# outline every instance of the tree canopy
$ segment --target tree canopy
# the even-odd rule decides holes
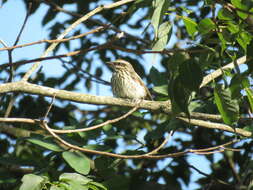
[[[253,189],[253,162],[252,158],[253,106],[252,72],[253,68],[253,2],[249,0],[202,0],[198,1],[138,0],[101,1],[97,0],[74,1],[70,0],[23,0],[27,12],[18,35],[13,37],[15,43],[8,47],[2,38],[0,52],[7,51],[7,62],[0,62],[0,141],[1,145],[0,170],[0,189],[39,190],[64,190],[89,189],[96,190],[139,189],[173,189],[177,190],[189,188],[189,184],[196,183],[195,189],[222,190],[241,189]],[[144,100],[140,101],[103,96],[104,90],[109,88],[111,71],[105,63],[118,58],[129,61],[150,90],[153,97],[152,101]],[[49,35],[36,42],[19,43],[25,28],[31,27],[28,23],[30,16],[37,13],[41,6],[47,6],[41,25],[49,29]],[[14,61],[14,52],[18,49],[22,50],[28,47],[36,48],[36,44],[45,45],[45,51],[40,57]],[[61,65],[61,74],[56,76],[48,76],[41,67],[55,68],[49,63],[56,59]],[[202,157],[206,161],[198,165],[208,165],[210,173],[203,172],[193,161],[195,157]],[[193,172],[199,173],[200,177],[194,179]],[[1,10],[9,1],[3,0]]]

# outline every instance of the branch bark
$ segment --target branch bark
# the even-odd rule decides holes
[[[88,13],[86,14],[68,27],[57,39],[57,40],[61,40],[62,39],[71,31],[77,26],[81,23],[85,21],[92,16],[103,10],[114,8],[134,1],[136,0],[122,0],[108,5],[103,5],[99,6]],[[32,66],[25,74],[22,79],[23,81],[27,81],[34,71],[39,67],[41,63],[39,62],[34,63]],[[41,57],[44,57],[48,55],[49,53],[50,52],[54,50],[55,48],[59,43],[60,42],[55,42],[50,45],[42,55]]]
[[[110,105],[132,107],[136,107],[136,102],[132,100],[110,97],[102,96],[98,96],[74,92],[70,92],[65,90],[59,90],[52,88],[37,85],[22,81],[18,81],[20,82],[6,83],[0,85],[0,93],[17,92],[23,92],[31,94],[43,95],[43,96],[59,98],[60,99],[89,104],[106,105]],[[180,119],[188,123],[199,126],[209,128],[222,130],[230,132],[234,132],[240,135],[248,137],[252,136],[251,132],[240,129],[235,129],[227,125],[205,121],[199,120],[201,116],[204,120],[213,120],[220,121],[220,116],[216,115],[208,114],[193,112],[191,115],[191,121],[187,118],[183,117],[177,117]],[[144,109],[162,112],[167,114],[171,114],[171,106],[170,101],[150,101],[144,100],[139,103],[138,107]]]

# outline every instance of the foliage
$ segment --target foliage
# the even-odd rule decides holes
[[[103,48],[96,48],[92,51],[60,59],[64,71],[61,76],[49,77],[40,70],[30,81],[35,84],[71,91],[84,90],[91,93],[98,85],[103,89],[108,82],[103,78],[108,77],[108,67],[101,63],[121,57],[131,62],[137,72],[152,89],[155,101],[171,100],[172,114],[147,110],[137,111],[123,120],[93,131],[61,134],[62,139],[74,145],[85,148],[110,153],[120,152],[127,155],[140,154],[151,151],[160,145],[169,131],[174,130],[178,135],[170,139],[170,143],[160,150],[158,154],[167,154],[192,149],[207,148],[220,145],[237,138],[240,142],[230,146],[241,151],[225,151],[219,154],[219,159],[213,154],[202,155],[210,169],[210,174],[199,171],[190,160],[192,154],[176,157],[169,162],[165,160],[147,159],[134,159],[128,160],[81,152],[60,144],[44,130],[32,125],[21,123],[0,123],[0,141],[1,145],[0,170],[0,189],[62,190],[87,189],[97,190],[136,189],[181,189],[194,183],[198,184],[196,189],[253,189],[252,139],[219,130],[210,129],[190,124],[194,112],[221,115],[220,123],[230,125],[233,129],[240,128],[253,133],[252,113],[253,109],[252,73],[253,69],[252,55],[253,41],[253,4],[251,0],[232,0],[216,1],[204,0],[198,1],[138,0],[122,6],[100,12],[81,24],[72,35],[82,34],[104,24],[112,24],[96,33],[77,39],[78,43],[71,41],[62,42],[54,51],[54,55],[61,54],[60,47],[69,52],[96,47],[103,41],[114,41]],[[121,106],[108,106],[82,110],[86,107],[66,100],[57,100],[48,114],[48,125],[55,129],[78,129],[96,125],[120,116],[129,110]],[[45,1],[33,0],[30,12],[35,15],[42,4],[47,4],[48,10],[43,14],[42,26],[50,29],[48,39],[55,39],[69,25],[103,3],[111,3],[116,1],[108,1],[89,0],[81,1],[65,0]],[[44,117],[50,103],[46,97],[20,93],[4,94],[1,97],[0,113],[2,118],[8,109],[10,99],[15,99],[11,112],[11,117],[34,118]],[[155,63],[149,72],[143,60],[144,54],[134,50],[160,51],[160,54],[150,56]],[[217,69],[221,69],[221,74],[200,89],[204,77]],[[0,82],[4,84],[9,76],[9,67],[0,68]],[[67,5],[75,7],[75,11],[64,11],[69,17],[59,18],[60,12],[59,7],[67,9]],[[24,75],[20,65],[16,67],[14,79],[18,79]],[[126,32],[123,38],[113,40],[120,29]],[[189,122],[183,122],[177,119],[182,112],[186,115]],[[246,55],[248,59],[242,66],[236,61]],[[233,68],[227,69],[222,67],[233,61]],[[194,171],[200,174],[199,178],[193,182]],[[2,1],[2,8],[6,7],[9,1]],[[28,10],[30,1],[23,1]]]

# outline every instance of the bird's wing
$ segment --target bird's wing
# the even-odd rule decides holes
[[[151,95],[151,94],[146,86],[138,74],[135,73],[133,76],[134,76],[134,80],[135,80],[141,84],[143,86],[144,86],[146,93],[147,91],[147,96],[148,100],[153,100],[152,96]]]

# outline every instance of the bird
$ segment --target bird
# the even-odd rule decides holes
[[[128,62],[122,59],[117,59],[117,60],[109,62],[107,62],[107,64],[113,71],[111,79],[111,83],[112,91],[114,96],[120,98],[134,99],[136,100],[141,99],[152,100],[152,97],[148,89],[140,77],[135,71],[132,65]]]

